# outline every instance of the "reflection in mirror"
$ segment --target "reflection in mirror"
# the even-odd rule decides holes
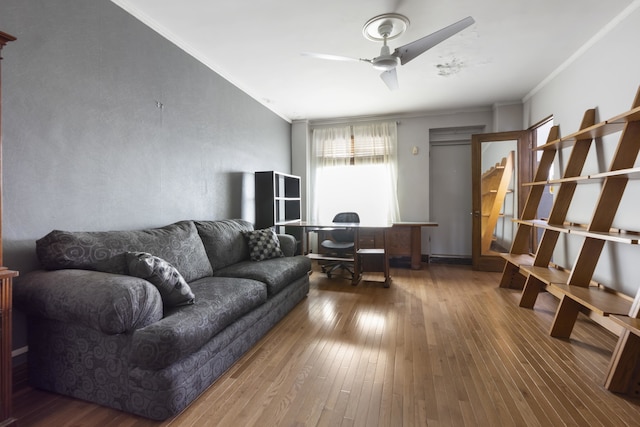
[[[486,255],[509,252],[517,225],[511,220],[516,217],[517,209],[517,190],[516,179],[517,175],[516,166],[517,140],[510,141],[483,142],[481,158],[483,171],[481,185],[481,213],[482,217],[481,226],[481,254]]]

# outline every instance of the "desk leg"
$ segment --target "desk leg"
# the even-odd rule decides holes
[[[352,286],[356,286],[360,280],[361,276],[360,262],[358,253],[359,245],[359,228],[355,228],[354,239],[354,245],[353,256],[354,262],[353,264],[354,272],[352,280]]]
[[[382,263],[383,261],[383,267],[385,280],[383,285],[386,289],[390,287],[391,279],[390,275],[389,256],[389,249],[387,246],[388,237],[387,234],[389,232],[385,229],[383,232],[383,250],[384,248]]]
[[[415,270],[421,269],[421,226],[411,226],[411,234],[410,239],[411,243],[411,268]]]

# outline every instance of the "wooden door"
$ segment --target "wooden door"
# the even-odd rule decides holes
[[[449,259],[470,259],[472,247],[471,241],[472,229],[470,217],[472,192],[471,187],[471,145],[469,140],[442,144],[430,144],[429,188],[429,220],[438,223],[438,227],[429,230],[429,255],[434,258]]]
[[[509,252],[516,226],[512,219],[519,217],[526,194],[519,184],[529,181],[531,172],[528,131],[513,131],[497,133],[472,135],[472,262],[474,269],[486,271],[503,271],[504,260],[499,254]]]

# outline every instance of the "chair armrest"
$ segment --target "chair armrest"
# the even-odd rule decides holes
[[[80,324],[107,334],[119,334],[146,326],[159,320],[163,315],[163,307],[160,293],[154,285],[142,279],[123,275],[76,269],[66,269],[51,271],[36,271],[28,273],[14,282],[14,305],[28,315],[70,323]]]
[[[280,244],[281,249],[285,256],[294,256],[296,252],[297,246],[297,242],[295,237],[291,235],[287,234],[277,234]]]

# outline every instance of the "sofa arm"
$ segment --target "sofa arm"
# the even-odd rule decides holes
[[[159,291],[150,283],[142,279],[128,276],[86,270],[67,269],[51,271],[36,271],[28,273],[14,282],[14,305],[28,315],[83,325],[107,334],[118,334],[146,326],[159,320],[163,315],[163,306]]]
[[[285,256],[294,256],[296,252],[297,246],[297,242],[295,237],[291,235],[287,234],[277,234],[280,244],[281,249]]]

